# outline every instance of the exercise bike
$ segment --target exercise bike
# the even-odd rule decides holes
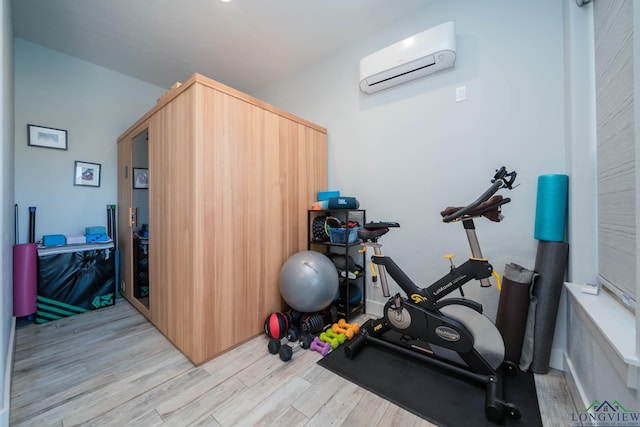
[[[502,218],[501,207],[511,200],[495,193],[502,188],[512,189],[517,174],[502,167],[494,175],[491,186],[477,200],[465,207],[450,207],[441,212],[443,223],[461,222],[466,232],[472,256],[460,266],[455,266],[451,256],[447,256],[450,262],[450,272],[426,288],[419,288],[390,257],[383,255],[378,240],[399,224],[394,222],[380,222],[368,223],[357,233],[364,250],[373,248],[372,266],[374,280],[378,276],[384,296],[390,298],[383,308],[383,318],[367,321],[361,328],[361,332],[344,349],[346,357],[353,359],[366,344],[378,345],[410,356],[465,379],[485,387],[485,415],[492,422],[501,423],[505,415],[513,419],[519,419],[522,415],[516,406],[502,400],[502,374],[504,364],[508,372],[516,372],[516,366],[506,366],[504,359],[504,342],[496,327],[482,312],[482,305],[475,301],[465,298],[461,286],[474,279],[480,281],[481,286],[491,286],[489,278],[494,276],[500,289],[500,277],[482,254],[475,231],[474,219],[483,216],[498,223]],[[386,271],[406,294],[390,296]],[[461,297],[443,298],[457,289],[461,290]],[[374,264],[378,271],[376,276]]]

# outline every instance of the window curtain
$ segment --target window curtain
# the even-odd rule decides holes
[[[630,306],[635,307],[637,274],[636,187],[636,141],[634,115],[633,0],[599,1],[593,2],[594,16],[596,91],[598,211],[598,269],[601,282],[620,297]],[[635,6],[640,7],[640,2]]]

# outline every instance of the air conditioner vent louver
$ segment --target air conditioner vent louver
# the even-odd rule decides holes
[[[415,35],[372,54],[360,60],[360,87],[364,92],[371,93],[424,76],[428,75],[447,68],[453,67],[456,57],[455,23],[450,21]]]

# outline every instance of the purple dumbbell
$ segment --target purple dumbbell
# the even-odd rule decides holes
[[[331,351],[331,346],[329,343],[321,341],[318,337],[315,337],[312,342],[310,346],[310,349],[318,352],[325,356]]]

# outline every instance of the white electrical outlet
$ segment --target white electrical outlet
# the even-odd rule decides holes
[[[456,102],[461,102],[466,100],[467,98],[466,90],[466,86],[456,87]]]

